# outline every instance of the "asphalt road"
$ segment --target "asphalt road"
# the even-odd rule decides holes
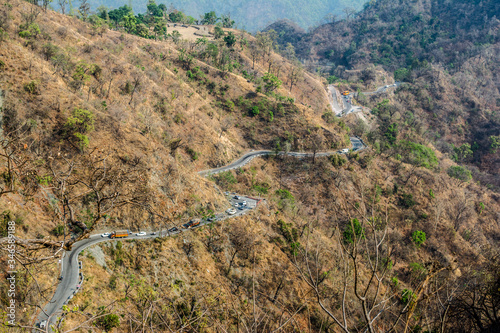
[[[84,281],[84,277],[80,275],[80,269],[78,259],[78,255],[86,248],[101,242],[110,241],[117,241],[106,237],[101,237],[101,233],[90,237],[74,244],[71,251],[65,253],[62,263],[62,270],[61,274],[62,278],[51,300],[39,315],[36,322],[37,327],[43,321],[47,321],[47,332],[51,332],[50,325],[55,324],[58,315],[61,311],[63,306],[76,294]],[[235,214],[219,213],[215,216],[217,222],[243,215],[256,207],[260,201],[260,199],[237,195],[234,193],[225,192],[227,196],[232,208],[236,210]],[[200,175],[208,175],[239,168],[249,163],[252,159],[256,157],[274,154],[274,152],[269,150],[261,150],[247,153],[233,163],[223,167],[199,172]],[[140,240],[171,236],[189,230],[177,225],[178,231],[170,233],[166,230],[155,231],[155,234],[149,232],[144,236],[136,236],[135,233],[121,240],[141,239]],[[350,137],[352,145],[351,150],[356,151],[363,149],[366,147],[360,138],[354,137]],[[300,158],[313,156],[314,153],[289,152],[288,155]],[[327,156],[339,153],[339,151],[333,151],[329,152],[317,152],[315,156]],[[198,227],[212,223],[202,219]],[[246,201],[246,205],[242,207],[242,201]]]
[[[344,96],[342,96],[345,107],[340,113],[337,113],[337,116],[344,116],[348,114],[362,111],[362,107],[358,106],[352,106],[352,98],[358,96],[357,92]],[[385,92],[389,89],[396,88],[402,84],[401,82],[395,82],[394,84],[382,86],[371,92],[362,92],[362,94],[367,95],[373,95]],[[335,89],[335,87],[331,85],[330,92],[333,93],[332,89]],[[334,95],[332,99],[336,101],[336,97]]]
[[[62,270],[61,274],[63,277],[58,286],[51,300],[44,308],[37,318],[36,324],[37,328],[42,321],[47,321],[47,332],[52,332],[50,325],[56,324],[57,315],[61,313],[62,307],[67,304],[72,297],[76,294],[84,281],[84,277],[80,275],[80,268],[78,260],[78,256],[84,249],[99,243],[108,241],[129,240],[139,240],[152,239],[158,237],[167,237],[179,234],[188,231],[180,225],[175,227],[179,230],[174,232],[170,232],[165,229],[153,232],[147,232],[145,236],[136,236],[136,232],[126,238],[116,239],[112,239],[108,237],[101,237],[101,234],[92,235],[88,238],[75,243],[70,251],[65,253],[62,263]],[[245,214],[257,207],[261,199],[238,195],[234,193],[225,192],[231,207],[235,209],[236,213],[232,214],[224,213],[219,213],[215,215],[215,221],[211,222],[203,219],[196,228],[215,222],[219,222],[231,218],[237,217]],[[245,200],[246,206],[242,204]]]
[[[256,157],[262,156],[271,155],[275,154],[275,152],[270,150],[260,150],[258,151],[254,151],[247,153],[241,157],[237,160],[226,166],[218,168],[200,171],[199,174],[205,176],[235,169],[242,167],[247,164]],[[366,147],[359,138],[355,137],[350,137],[351,142],[352,146],[351,150],[356,151],[364,149]],[[303,157],[312,157],[314,153],[289,152],[288,155],[300,158]],[[328,156],[339,153],[339,151],[331,151],[327,152],[317,152],[315,156]],[[279,152],[280,155],[284,154],[283,152]]]

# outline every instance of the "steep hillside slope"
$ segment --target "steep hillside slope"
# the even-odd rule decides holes
[[[394,2],[382,0],[374,2],[352,18],[321,26],[307,34],[299,33],[279,41],[284,45],[288,42],[295,44],[297,55],[312,68],[321,68],[332,81],[344,79],[353,84],[344,88],[365,90],[380,84],[380,69],[392,74],[395,80],[411,83],[408,87],[399,91],[391,103],[399,113],[390,121],[397,122],[400,127],[408,128],[408,124],[421,128],[425,138],[434,142],[439,149],[459,162],[470,166],[477,180],[499,189],[498,167],[499,163],[498,140],[500,133],[500,89],[499,73],[500,63],[500,22],[497,17],[500,10],[498,1],[443,1],[431,0]],[[374,107],[382,101],[361,96],[357,102]],[[291,31],[281,23],[270,26],[278,31]],[[480,172],[486,171],[489,176]]]
[[[360,153],[296,159],[287,152],[333,150],[348,146],[351,132],[366,134],[361,125],[348,129],[345,119],[336,119],[330,110],[324,81],[274,52],[273,34],[250,35],[230,29],[217,38],[184,40],[175,34],[159,38],[150,27],[143,38],[126,33],[135,30],[125,24],[115,31],[91,16],[87,22],[36,7],[24,1],[12,0],[0,8],[0,88],[2,95],[0,154],[0,236],[2,268],[15,259],[16,295],[9,295],[8,271],[1,271],[0,317],[7,318],[7,305],[16,300],[15,328],[2,321],[2,330],[9,332],[32,331],[39,312],[53,296],[61,270],[60,258],[79,238],[116,229],[155,231],[181,225],[191,219],[207,217],[230,208],[225,191],[264,199],[249,214],[187,231],[177,236],[142,240],[111,240],[88,249],[80,256],[83,285],[57,317],[56,329],[104,332],[287,332],[388,331],[478,331],[498,327],[498,255],[500,196],[482,185],[469,181],[460,166],[435,149],[425,138],[425,129],[412,124],[404,106],[412,101],[414,86],[401,86],[392,102],[374,100],[376,119],[368,136],[373,145]],[[198,171],[223,165],[250,149],[272,149],[277,155],[256,159],[245,167],[205,178]],[[8,252],[9,232],[15,237],[16,254]],[[481,298],[479,305],[469,303],[471,294]],[[478,309],[480,315],[472,316],[465,310]]]

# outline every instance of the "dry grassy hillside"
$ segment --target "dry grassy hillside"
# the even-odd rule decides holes
[[[196,171],[223,165],[250,149],[328,150],[348,146],[349,127],[331,114],[323,83],[311,73],[301,73],[295,64],[274,53],[263,35],[255,37],[233,30],[235,42],[217,41],[150,40],[103,28],[14,0],[2,4],[0,15],[0,89],[2,93],[0,228],[2,245],[6,238],[8,221],[16,220],[18,284],[18,328],[2,328],[8,331],[30,330],[40,309],[51,297],[57,284],[62,240],[67,249],[77,240],[102,230],[123,227],[133,230],[155,230],[228,207],[222,191],[230,190],[266,199],[251,214],[193,230],[176,237],[146,241],[115,241],[89,248],[82,253],[84,284],[58,322],[61,331],[164,332],[328,332],[366,330],[377,332],[390,328],[432,331],[443,326],[455,331],[476,329],[477,323],[471,318],[459,319],[470,293],[479,291],[489,312],[492,286],[496,281],[499,197],[479,185],[448,176],[447,170],[456,165],[410,131],[398,134],[401,141],[410,138],[405,147],[383,146],[395,129],[382,123],[374,138],[378,145],[359,154],[299,160],[286,156],[254,160],[250,166],[204,179]],[[8,304],[7,289],[2,281],[1,304]],[[479,319],[484,327],[494,327],[483,314]],[[381,105],[377,112],[393,112]],[[4,250],[1,261],[8,259]]]

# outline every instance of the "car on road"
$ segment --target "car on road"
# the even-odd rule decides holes
[[[180,230],[176,227],[174,227],[167,230],[169,231],[167,232],[172,233],[177,232]]]
[[[47,324],[47,322],[48,321],[44,320],[41,322],[40,323],[39,327],[42,329],[46,328]]]
[[[135,236],[146,236],[147,233],[145,232],[140,232],[135,234],[137,235]]]
[[[101,234],[101,237],[105,238],[103,237],[109,237],[110,235],[110,233],[102,233],[104,234]]]
[[[237,200],[240,200],[240,198],[241,197],[237,196],[232,197]]]
[[[350,92],[349,91],[345,91],[341,93],[343,94],[342,95],[346,96],[350,94]]]
[[[211,217],[207,218],[207,221],[210,222],[216,221],[216,217]]]
[[[230,210],[229,208],[226,212],[230,215],[232,215],[236,214],[236,210],[232,208]]]
[[[156,232],[153,232],[149,235],[156,235]]]
[[[200,220],[192,220],[182,226],[186,229],[189,229],[199,225],[200,224]]]
[[[341,149],[341,153],[346,154],[349,152],[349,149]]]

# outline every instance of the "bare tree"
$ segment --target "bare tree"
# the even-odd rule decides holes
[[[58,0],[58,4],[61,10],[61,12],[64,16],[66,9],[66,5],[68,4],[68,0]]]

